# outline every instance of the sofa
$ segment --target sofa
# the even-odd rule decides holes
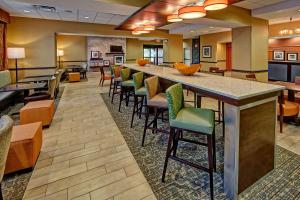
[[[0,92],[0,105],[1,109],[9,104],[11,100],[17,93],[18,92],[12,91],[8,92]],[[0,88],[1,88],[7,85],[11,84],[11,79],[10,72],[7,70],[3,70],[5,71],[0,71]]]

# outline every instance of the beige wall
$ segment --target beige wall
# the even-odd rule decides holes
[[[130,62],[134,61],[139,58],[143,58],[143,45],[149,44],[154,45],[163,45],[163,43],[162,41],[158,42],[154,41],[145,41],[137,39],[131,38],[127,38],[126,41],[126,57],[127,61],[131,61]],[[164,57],[164,60],[166,60],[166,57]]]
[[[8,43],[8,47],[13,47],[20,46],[25,47],[26,57],[21,65],[28,67],[50,67],[56,66],[55,60],[56,54],[55,33],[64,33],[86,35],[111,35],[116,36],[133,37],[129,31],[120,31],[114,30],[115,26],[86,23],[72,22],[68,22],[49,20],[25,18],[16,17],[12,17],[11,22],[8,26],[8,35],[7,39]],[[182,35],[172,35],[165,31],[159,30],[147,34],[141,36],[164,38],[167,39],[167,43],[168,47],[165,51],[166,58],[171,62],[182,62],[183,58],[183,53],[182,44],[183,40]],[[11,62],[9,66],[14,66]],[[79,48],[80,45],[76,46]]]
[[[202,70],[206,71],[211,67],[215,67],[226,68],[226,43],[231,42],[232,40],[231,32],[222,32],[220,33],[215,33],[211,34],[203,35],[200,36],[200,45],[201,43],[200,50],[200,58],[202,66]],[[210,58],[203,58],[202,55],[202,47],[205,46],[212,46],[212,57]]]
[[[81,36],[63,35],[57,35],[57,49],[61,49],[64,50],[64,56],[61,57],[61,61],[81,61],[87,60],[87,37],[85,36]]]

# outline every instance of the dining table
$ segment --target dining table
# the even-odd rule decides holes
[[[209,97],[224,102],[225,133],[224,142],[224,190],[230,199],[239,199],[240,194],[263,177],[274,170],[275,166],[276,134],[277,112],[277,105],[278,97],[285,88],[285,86],[271,84],[228,77],[205,73],[196,73],[191,76],[185,76],[181,74],[174,68],[162,67],[151,65],[147,65],[143,67],[136,64],[124,64],[124,66],[131,69],[132,73],[139,72],[143,72],[147,76],[158,76],[163,89],[166,89],[173,84],[177,83],[181,83],[184,88],[192,91],[203,96]]]
[[[41,89],[46,88],[47,84],[48,83],[42,82],[38,83],[24,83],[12,84],[5,86],[1,88],[0,87],[0,92],[6,92],[15,91],[24,92],[24,95],[25,97],[29,95],[29,91],[35,89]]]
[[[27,78],[29,77],[19,80],[18,79],[18,83],[26,83],[35,82],[33,83],[40,82],[49,82],[53,76],[41,76],[39,77],[31,77]]]
[[[285,88],[288,92],[288,100],[292,102],[296,101],[295,100],[295,93],[300,92],[300,84],[293,83],[291,82],[275,81],[276,82],[271,82],[274,84],[284,86]]]

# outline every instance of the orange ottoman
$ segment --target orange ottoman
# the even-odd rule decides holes
[[[68,74],[69,80],[71,82],[76,82],[80,81],[80,73],[78,72],[72,72]]]
[[[15,172],[20,170],[34,167],[39,155],[41,149],[42,143],[42,123],[40,122],[33,123],[24,125],[14,126],[12,131],[12,135],[10,147],[9,152],[7,158],[5,170],[5,174]]]
[[[40,101],[30,102],[23,107],[20,111],[20,124],[24,124],[36,122],[42,122],[42,126],[49,126],[51,123],[53,118],[54,112],[54,100],[44,100]]]

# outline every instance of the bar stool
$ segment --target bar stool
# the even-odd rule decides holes
[[[117,90],[120,89],[120,84],[122,80],[120,76],[120,71],[124,68],[120,66],[115,67],[117,66],[112,66],[111,69],[113,80],[113,87],[112,94],[111,103],[113,103],[114,99],[114,97],[115,95],[121,93]]]
[[[152,130],[152,134],[153,133],[157,131],[163,132],[163,130],[159,130],[157,127],[157,122],[159,114],[162,114],[162,121],[163,119],[163,112],[167,110],[168,106],[166,96],[164,92],[163,94],[159,83],[159,78],[156,76],[154,76],[149,78],[145,79],[144,83],[145,83],[147,101],[146,106],[146,114],[145,112],[146,117],[144,127],[143,137],[142,142],[142,146],[144,146],[144,143],[147,130],[148,129]],[[149,119],[150,109],[154,109],[154,118],[149,124]],[[152,125],[153,127],[150,126]]]
[[[119,106],[119,112],[121,111],[121,107],[122,101],[126,100],[126,106],[128,106],[129,102],[129,98],[131,94],[134,90],[134,85],[133,80],[130,80],[131,70],[129,68],[125,68],[120,71],[121,79],[122,80],[121,83],[120,97]],[[123,99],[124,95],[125,93],[125,99]]]
[[[164,182],[169,158],[196,168],[205,171],[209,173],[210,179],[210,196],[212,200],[214,198],[213,191],[213,173],[216,168],[215,140],[215,114],[213,110],[196,108],[184,107],[184,102],[183,89],[182,84],[176,84],[167,89],[166,93],[168,104],[169,112],[170,132],[166,156],[163,171],[162,178],[162,182]],[[182,158],[177,157],[176,153],[179,141],[182,141],[209,147],[208,148],[208,168],[191,162],[186,160]],[[194,140],[186,139],[183,136],[184,131],[186,131],[203,135],[207,137],[207,143],[198,142]]]
[[[146,88],[144,87],[143,86],[144,73],[143,72],[140,72],[133,74],[134,94],[134,105],[132,115],[131,124],[131,128],[133,127],[133,123],[135,114],[138,114],[139,116],[139,118],[141,118],[142,110],[144,103],[143,103],[145,99],[146,93]],[[141,98],[141,101],[139,101],[139,98]],[[140,108],[139,106],[140,103]]]

